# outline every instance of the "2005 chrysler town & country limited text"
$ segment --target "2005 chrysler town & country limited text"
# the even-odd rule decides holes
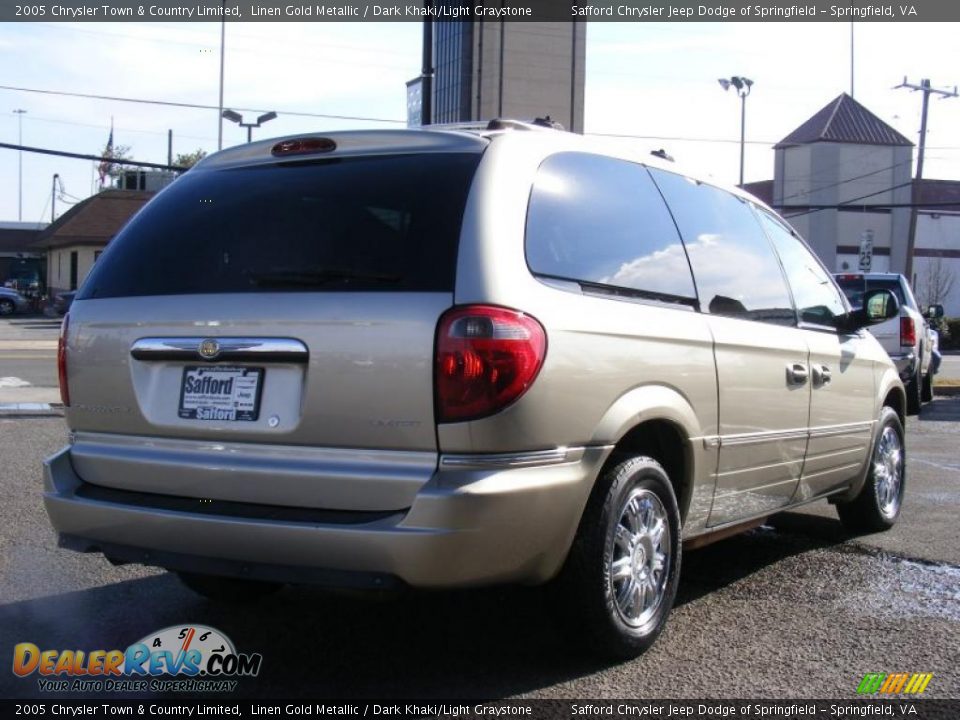
[[[59,364],[71,444],[45,463],[44,503],[63,547],[171,569],[193,588],[212,597],[261,592],[288,581],[374,587],[402,584],[425,588],[555,581],[585,639],[608,654],[627,658],[645,650],[660,633],[675,597],[683,542],[750,527],[773,512],[828,497],[850,529],[880,530],[897,521],[904,489],[904,388],[886,353],[863,327],[897,315],[897,300],[886,290],[872,291],[854,312],[820,262],[779,217],[745,193],[684,175],[672,163],[608,142],[510,121],[495,121],[486,129],[347,132],[252,143],[208,157],[152,200],[112,242],[84,284],[63,324]]]

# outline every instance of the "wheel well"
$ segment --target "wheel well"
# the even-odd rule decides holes
[[[690,455],[690,447],[685,433],[673,423],[663,420],[649,420],[631,429],[617,443],[601,474],[614,464],[621,461],[624,457],[642,455],[651,457],[659,462],[668,474],[676,496],[681,520],[685,520],[691,498],[692,482],[692,459]]]
[[[883,406],[891,407],[897,414],[902,424],[905,423],[905,400],[903,394],[896,388],[890,390],[883,402]]]

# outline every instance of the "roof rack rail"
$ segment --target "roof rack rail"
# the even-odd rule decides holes
[[[505,118],[496,118],[491,120],[487,126],[487,130],[517,129],[518,130],[535,130],[548,129],[564,131],[565,129],[562,124],[551,119],[548,114],[544,117],[537,117],[532,121],[528,122]]]
[[[661,149],[651,151],[650,155],[657,157],[670,162],[675,162],[674,157],[669,154],[666,150],[661,148]]]

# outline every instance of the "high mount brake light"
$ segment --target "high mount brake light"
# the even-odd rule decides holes
[[[438,324],[435,369],[435,382],[438,422],[451,422],[478,419],[496,413],[520,398],[533,383],[544,361],[546,349],[546,334],[539,322],[533,317],[517,311],[492,306],[472,305],[452,309],[443,315]]]
[[[69,323],[69,313],[65,315],[61,325],[60,335],[58,340],[57,359],[58,376],[61,400],[62,404],[68,408],[70,404],[70,399],[67,375],[67,334]]]
[[[271,150],[272,155],[277,156],[284,156],[330,152],[336,149],[336,144],[332,139],[326,138],[297,138],[299,139],[286,140],[276,143]]]

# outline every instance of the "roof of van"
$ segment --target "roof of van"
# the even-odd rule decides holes
[[[426,126],[421,128],[357,130],[309,133],[266,139],[226,149],[208,156],[195,165],[195,169],[208,170],[275,163],[285,158],[277,153],[282,144],[309,141],[332,141],[330,147],[313,151],[290,153],[287,157],[290,162],[317,160],[326,157],[353,157],[400,153],[465,152],[481,153],[499,137],[511,137],[515,143],[525,137],[552,145],[557,152],[567,150],[604,153],[686,176],[724,189],[740,197],[762,205],[767,204],[739,188],[691,171],[678,163],[653,154],[648,146],[636,140],[613,136],[587,136],[522,121],[498,119],[490,122],[473,122]]]

